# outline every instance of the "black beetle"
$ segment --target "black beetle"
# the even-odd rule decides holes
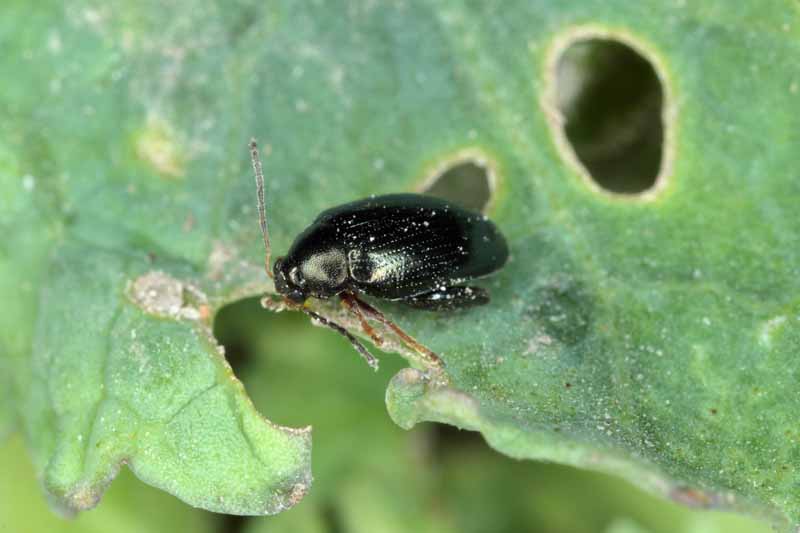
[[[277,259],[270,270],[270,247],[265,209],[263,175],[256,141],[251,140],[250,151],[257,187],[259,218],[265,249],[265,267],[285,305],[299,309],[321,323],[344,335],[373,368],[377,368],[377,361],[361,343],[345,328],[311,310],[304,305],[309,297],[325,299],[338,295],[343,303],[359,320],[365,332],[379,346],[383,340],[368,323],[368,318],[375,319],[395,332],[406,344],[425,357],[429,364],[441,366],[439,357],[403,331],[379,311],[359,298],[359,294],[403,303],[418,309],[447,310],[486,304],[490,301],[486,289],[461,285],[469,280],[495,272],[507,262],[509,251],[505,238],[487,217],[434,197],[417,194],[394,194],[371,197],[334,207],[323,212],[297,237],[286,255]],[[274,305],[268,297],[261,301],[266,306]]]

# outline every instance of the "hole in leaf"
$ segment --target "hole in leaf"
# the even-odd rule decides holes
[[[248,298],[222,307],[214,318],[214,334],[218,343],[225,347],[225,357],[259,411],[274,423],[295,427],[313,425],[315,444],[331,440],[330,425],[342,428],[341,438],[347,438],[350,422],[356,424],[367,415],[377,417],[382,423],[392,426],[383,406],[386,384],[406,362],[395,354],[385,355],[367,341],[368,349],[380,359],[380,371],[376,374],[366,364],[346,339],[329,329],[316,326],[302,313],[291,311],[276,313],[262,308],[258,298]],[[364,411],[345,423],[342,419],[342,404],[351,400]],[[330,308],[316,310],[335,320]],[[314,402],[302,402],[301,398],[315,398]]]
[[[572,43],[559,57],[556,72],[556,103],[563,118],[564,133],[577,158],[597,185],[610,192],[631,194],[640,193],[653,188],[657,181],[662,165],[664,137],[662,114],[664,103],[664,92],[658,76],[651,62],[630,46],[610,38],[585,38]]]
[[[225,358],[238,377],[247,374],[248,366],[252,364],[256,349],[253,334],[254,328],[258,326],[258,313],[262,311],[258,298],[251,298],[223,307],[215,316],[213,332],[218,344],[224,347]]]
[[[493,190],[490,174],[485,162],[477,159],[469,159],[456,162],[435,175],[422,192],[448,200],[463,207],[483,212],[489,205]]]
[[[250,525],[252,525],[252,517],[236,515],[221,515],[217,522],[215,530],[219,533],[241,533],[247,530]]]
[[[434,423],[427,426],[431,440],[431,445],[432,457],[437,461],[441,462],[444,457],[456,450],[471,447],[483,449],[486,445],[485,441],[480,432],[462,429],[445,423]]]

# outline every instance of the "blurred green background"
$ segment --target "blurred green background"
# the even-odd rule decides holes
[[[259,410],[272,421],[294,427],[314,426],[313,488],[298,506],[275,517],[252,518],[225,516],[194,509],[166,493],[141,483],[124,467],[97,508],[66,521],[50,511],[20,435],[0,442],[0,532],[131,532],[150,531],[245,532],[438,532],[691,533],[771,531],[766,525],[726,513],[693,510],[653,497],[614,477],[557,465],[517,461],[492,452],[478,435],[435,424],[422,424],[408,432],[397,427],[386,414],[383,397],[389,380],[405,364],[397,355],[382,355],[380,371],[376,376],[338,335],[313,326],[297,313],[272,314],[261,309],[255,300],[246,300],[225,308],[218,316],[214,331],[226,349],[226,356]],[[627,48],[613,45],[593,48],[578,45],[559,66],[560,108],[566,118],[567,134],[579,158],[603,188],[620,192],[640,191],[650,187],[661,160],[663,133],[659,125],[663,94],[651,68]],[[480,166],[466,164],[455,177],[463,183],[466,175],[478,175],[475,191],[462,195],[439,184],[430,189],[467,205],[483,206],[486,199],[472,200],[472,194],[488,195]],[[39,42],[41,35],[18,23],[13,29],[30,31],[32,42]],[[225,138],[244,146],[236,131]],[[175,98],[191,109],[193,100]],[[109,163],[101,159],[98,167],[105,170]],[[299,126],[311,129],[309,118]],[[37,75],[45,71],[37,61]],[[114,99],[107,104],[116,113]]]
[[[386,415],[383,398],[388,380],[405,364],[397,355],[381,354],[381,371],[375,375],[337,334],[313,326],[299,313],[274,314],[260,309],[256,300],[249,299],[223,309],[216,321],[215,332],[226,348],[226,354],[260,411],[277,423],[297,427],[311,423],[314,428],[313,466],[315,481],[309,494],[298,506],[278,516],[258,518],[228,517],[190,508],[172,496],[139,482],[124,468],[98,507],[66,521],[49,511],[19,435],[7,440],[0,455],[0,531],[19,533],[56,532],[149,532],[170,531],[270,533],[277,532],[337,533],[346,532],[508,532],[588,533],[767,532],[770,528],[751,520],[721,512],[693,511],[644,493],[627,483],[608,476],[557,465],[516,461],[491,451],[477,434],[435,424],[423,424],[408,432],[398,428]]]

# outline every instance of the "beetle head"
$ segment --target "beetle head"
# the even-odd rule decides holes
[[[286,262],[284,257],[280,257],[275,262],[273,271],[274,277],[274,282],[277,292],[284,296],[294,303],[300,305],[304,303],[308,296],[304,289],[305,281],[298,267],[290,264]]]

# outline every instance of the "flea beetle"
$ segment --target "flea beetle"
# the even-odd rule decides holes
[[[296,239],[285,256],[278,258],[270,269],[271,250],[265,209],[263,172],[256,142],[251,140],[250,151],[256,181],[259,219],[265,250],[265,268],[269,277],[273,278],[276,291],[283,297],[282,306],[301,310],[313,319],[345,336],[373,369],[377,369],[377,361],[356,337],[342,326],[308,308],[305,303],[308,298],[328,299],[337,295],[345,308],[357,318],[364,331],[380,347],[383,339],[368,321],[374,320],[393,331],[404,343],[422,356],[430,365],[441,366],[442,362],[436,354],[411,337],[373,306],[361,299],[361,295],[403,303],[417,309],[446,311],[489,303],[489,292],[482,288],[463,285],[468,281],[497,271],[506,263],[509,253],[507,242],[494,223],[483,215],[434,197],[417,194],[394,194],[369,197],[323,211]],[[269,297],[261,301],[266,307],[275,306]]]

